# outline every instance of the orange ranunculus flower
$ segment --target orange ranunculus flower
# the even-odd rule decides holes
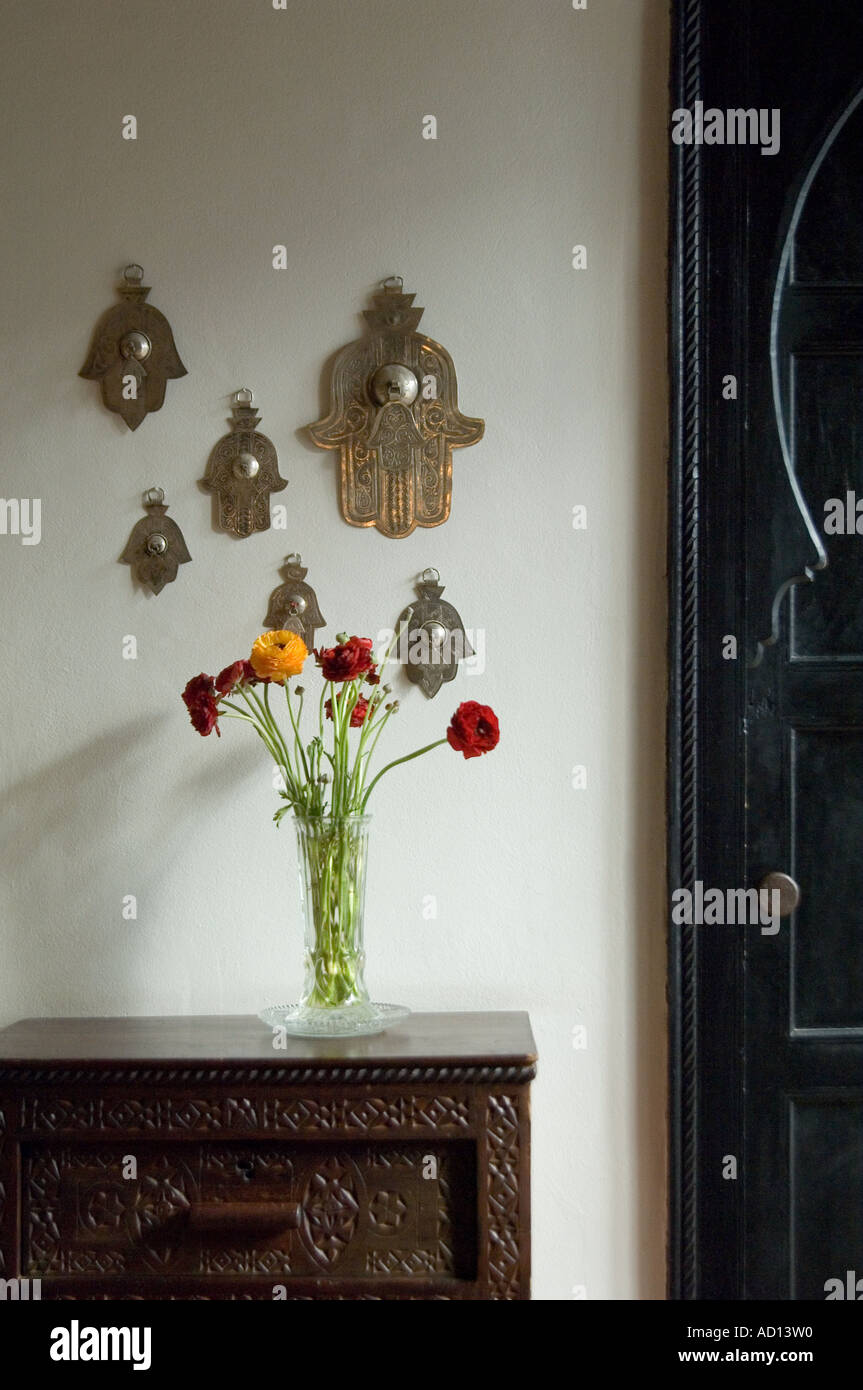
[[[299,674],[308,655],[308,649],[300,636],[290,631],[268,631],[259,636],[253,645],[250,657],[251,666],[258,677],[282,684],[287,677]]]

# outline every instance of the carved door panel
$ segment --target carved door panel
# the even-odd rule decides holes
[[[811,159],[791,211],[778,273],[773,315],[771,367],[775,394],[774,420],[790,492],[797,484],[801,521],[813,532],[780,548],[796,582],[789,586],[747,674],[747,707],[765,707],[768,715],[747,720],[747,876],[755,884],[774,867],[788,873],[800,887],[801,900],[773,938],[760,933],[748,943],[746,977],[746,1144],[744,1228],[749,1235],[743,1274],[746,1295],[755,1298],[823,1299],[850,1269],[863,1273],[863,602],[863,61],[856,86]]]
[[[799,887],[800,901],[790,914],[768,924],[683,927],[673,938],[675,1141],[673,1294],[691,1298],[824,1299],[850,1269],[863,1276],[863,382],[863,14],[857,4],[739,0],[723,6],[678,5],[677,106],[704,96],[705,104],[779,111],[782,143],[772,156],[755,147],[682,149],[676,166],[679,264],[675,303],[678,356],[676,540],[679,677],[671,732],[679,753],[672,790],[672,887],[695,880],[724,889],[757,887],[769,872],[788,874]]]

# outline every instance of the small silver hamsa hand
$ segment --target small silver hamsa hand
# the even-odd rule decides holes
[[[428,698],[433,698],[444,684],[454,680],[460,659],[474,655],[459,615],[454,606],[440,598],[445,587],[439,584],[440,571],[430,568],[423,571],[417,585],[419,597],[401,616],[408,619],[405,637],[407,676],[414,684],[418,684]]]
[[[123,280],[117,290],[121,300],[101,316],[94,331],[89,356],[78,374],[84,378],[100,381],[103,404],[108,410],[121,415],[129,429],[136,430],[148,412],[159,410],[163,405],[167,380],[181,377],[187,374],[176,348],[170,324],[161,312],[145,302],[151,288],[143,285],[143,268],[134,263],[125,268]]]
[[[314,589],[304,581],[308,571],[302,564],[302,557],[295,552],[287,556],[283,571],[286,581],[276,588],[271,595],[265,622],[267,628],[285,631],[292,631],[301,636],[308,650],[313,651],[316,630],[324,626],[326,621],[321,612]]]
[[[276,450],[271,441],[255,429],[261,418],[253,404],[253,393],[248,387],[235,392],[231,418],[232,431],[220,439],[209,456],[203,485],[218,496],[219,528],[240,537],[246,537],[257,531],[270,529],[270,494],[284,489],[289,484],[279,474]]]
[[[147,515],[136,523],[120,558],[121,562],[130,564],[139,583],[151,589],[154,594],[159,594],[166,584],[176,580],[179,565],[192,560],[178,524],[166,516],[167,506],[164,501],[165,494],[163,488],[150,488],[143,496],[143,502]]]

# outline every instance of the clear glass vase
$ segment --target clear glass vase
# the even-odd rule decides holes
[[[298,1004],[272,1006],[260,1015],[263,1020],[294,1035],[314,1037],[365,1035],[379,1033],[409,1015],[408,1008],[371,1002],[365,982],[364,916],[370,816],[355,815],[342,817],[294,818],[297,842],[301,908],[304,926],[305,976],[302,996]]]

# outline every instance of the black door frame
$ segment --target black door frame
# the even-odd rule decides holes
[[[728,409],[716,384],[739,360],[745,302],[746,230],[738,177],[740,150],[724,149],[720,162],[706,158],[700,145],[672,145],[670,201],[670,319],[671,439],[669,509],[668,902],[673,889],[703,883],[741,883],[743,794],[717,801],[709,789],[721,785],[722,768],[741,764],[742,684],[719,659],[723,634],[743,631],[742,601],[744,564],[737,528],[742,484],[740,435],[744,406]],[[741,1298],[743,1182],[721,1182],[721,1154],[738,1151],[742,1127],[743,954],[729,934],[672,924],[669,912],[669,1299]],[[702,68],[747,62],[742,34],[728,35],[726,16],[704,0],[674,0],[672,19],[671,110],[689,109],[703,97]],[[705,211],[713,196],[726,209],[722,238],[716,237]],[[707,682],[727,681],[721,700],[710,703],[703,698]],[[712,303],[708,335],[704,306],[717,282],[723,289]],[[723,1038],[704,1022],[723,1017]],[[704,1261],[704,1251],[719,1249],[723,1259]]]

